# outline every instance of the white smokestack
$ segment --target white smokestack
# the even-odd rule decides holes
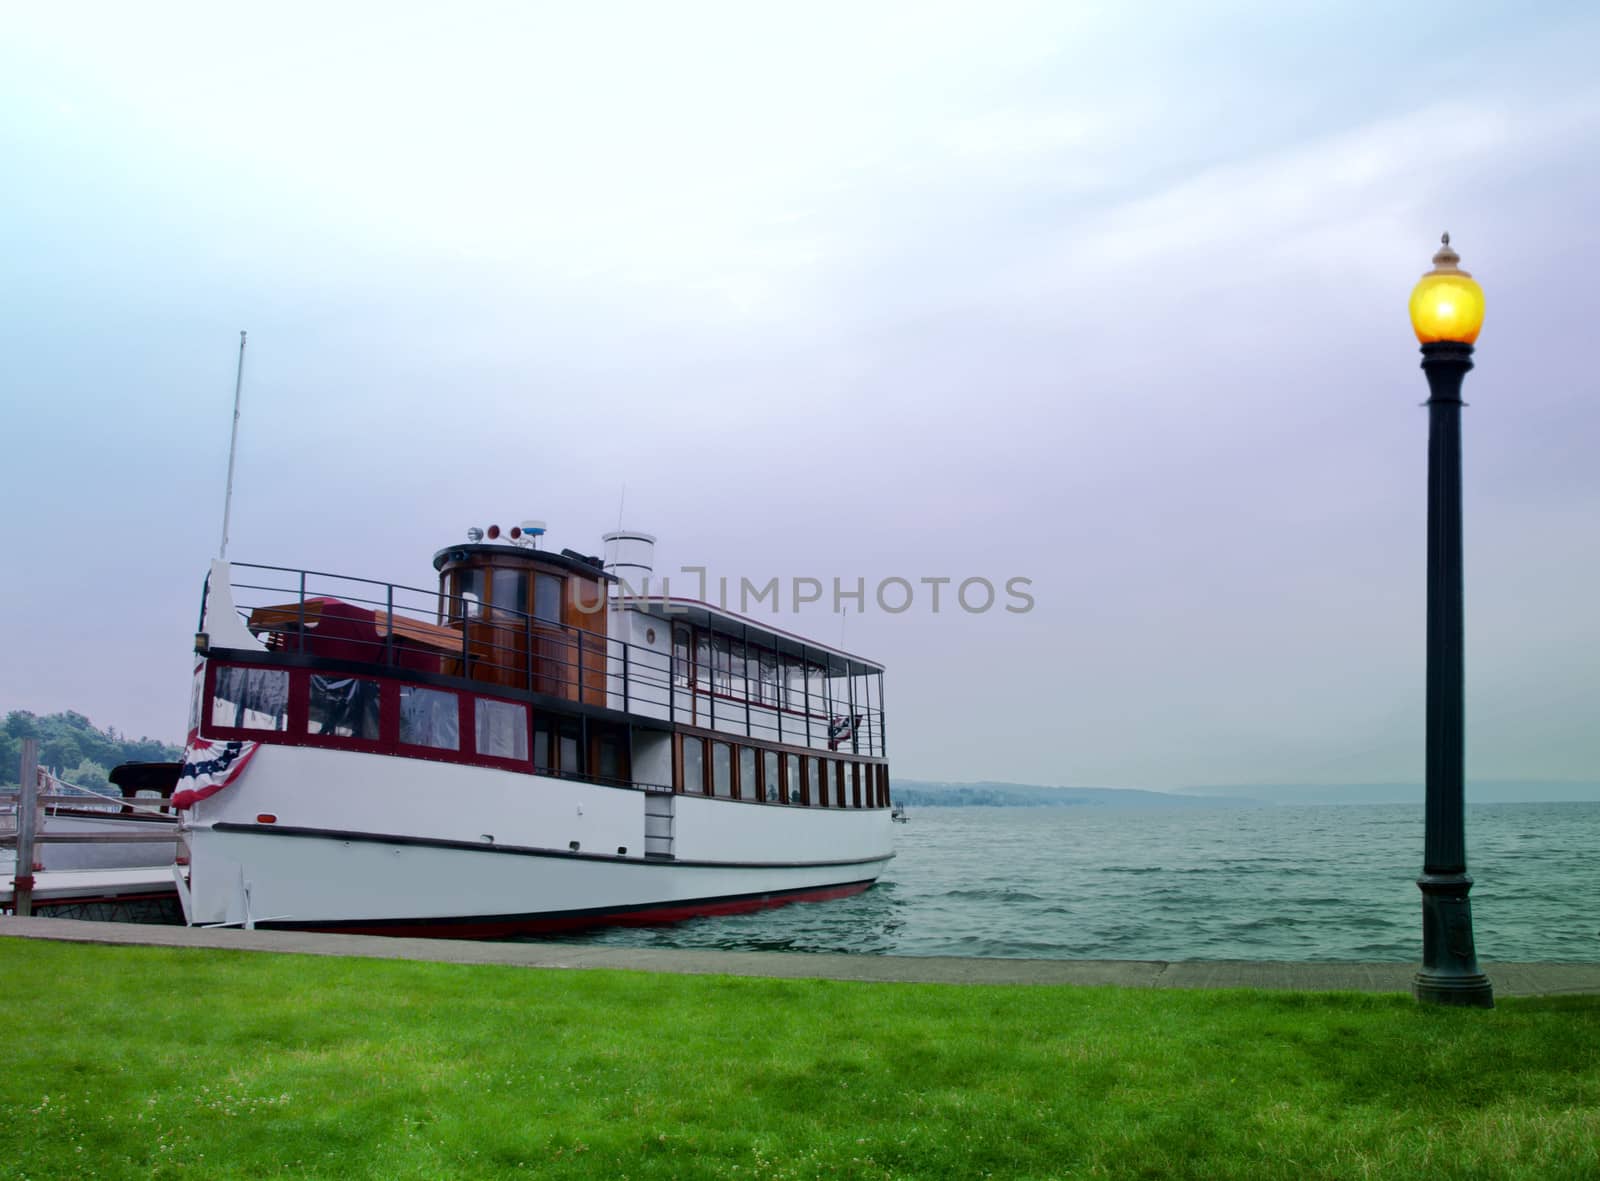
[[[653,572],[655,536],[637,531],[615,531],[603,535],[604,555],[603,569],[624,582],[633,592],[642,592],[646,580]]]

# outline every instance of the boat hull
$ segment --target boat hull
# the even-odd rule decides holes
[[[740,913],[793,902],[843,897],[869,888],[892,857],[888,809],[799,809],[783,805],[653,793],[515,772],[309,748],[263,746],[239,782],[196,805],[185,838],[190,862],[182,893],[187,921],[373,933],[487,938],[606,925],[669,922],[700,915]],[[647,854],[647,833],[662,831],[665,811],[672,852]]]

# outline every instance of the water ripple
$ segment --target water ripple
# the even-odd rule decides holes
[[[1415,960],[1420,956],[1420,901],[1415,883],[1423,849],[1420,805],[1191,810],[1170,815],[1077,809],[920,809],[896,833],[899,855],[878,887],[850,899],[650,928],[620,928],[564,937],[564,942],[610,945],[1029,958]],[[1600,931],[1590,901],[1600,893],[1600,804],[1478,805],[1467,810],[1475,885],[1472,900],[1479,954],[1490,961],[1591,961],[1600,959]]]

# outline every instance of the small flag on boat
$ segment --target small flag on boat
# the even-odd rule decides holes
[[[835,715],[830,719],[829,728],[829,746],[831,750],[837,750],[841,744],[852,739],[862,719],[862,715],[843,716]]]
[[[172,806],[181,811],[225,788],[237,779],[260,745],[251,741],[213,742],[196,738],[185,751],[183,766],[171,800]]]

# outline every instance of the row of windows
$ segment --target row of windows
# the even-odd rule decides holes
[[[556,624],[561,622],[561,604],[564,580],[558,576],[517,569],[496,569],[467,568],[454,571],[441,582],[441,622],[457,622],[463,619],[479,619],[485,616],[485,601],[489,604],[488,615],[497,621],[520,624],[523,616],[529,614],[538,621]]]
[[[736,639],[680,624],[673,629],[673,673],[677,686],[747,699],[754,703],[794,710],[806,709],[817,714],[867,706],[872,696],[871,677],[831,676],[823,664],[786,655]]]
[[[627,732],[616,725],[595,723],[585,728],[575,719],[530,713],[527,704],[363,677],[303,673],[294,694],[290,670],[222,665],[214,670],[208,726],[343,740],[365,749],[397,746],[521,764],[536,771],[630,783],[631,764]],[[724,798],[821,807],[888,807],[889,787],[886,766],[854,760],[797,754],[687,735],[679,739],[675,789]]]
[[[222,666],[215,673],[210,714],[211,726],[281,732],[289,730],[290,673],[286,670]],[[380,711],[383,683],[377,680],[311,674],[305,732],[309,734],[376,742],[381,738]],[[399,742],[453,752],[460,750],[459,699],[455,693],[402,684],[399,688]],[[481,698],[475,714],[479,752],[504,757],[526,757],[526,706]],[[522,734],[520,748],[510,732],[520,727]]]
[[[886,766],[818,756],[807,756],[685,735],[681,739],[680,771],[677,786],[680,791],[720,797],[819,807],[887,807],[890,794]]]
[[[305,735],[377,744],[385,740],[382,709],[385,691],[397,694],[395,740],[401,745],[524,763],[536,770],[578,775],[589,773],[618,781],[627,777],[626,741],[616,727],[592,727],[590,751],[583,750],[582,729],[575,720],[535,715],[530,729],[529,707],[521,703],[358,677],[311,674],[306,678]],[[288,670],[224,667],[216,669],[209,716],[211,726],[285,733],[291,730],[290,674]],[[471,707],[470,744],[463,741],[463,707]]]

